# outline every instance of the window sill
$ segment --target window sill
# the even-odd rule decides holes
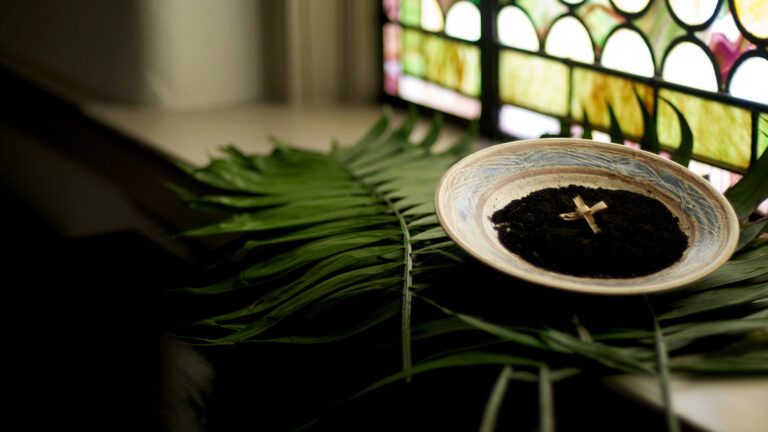
[[[205,164],[218,147],[231,143],[244,151],[263,154],[269,152],[274,145],[269,140],[273,137],[302,149],[322,151],[330,149],[332,140],[346,145],[360,138],[382,113],[382,107],[375,105],[313,107],[303,108],[267,103],[257,103],[248,105],[192,111],[168,111],[102,104],[89,104],[83,107],[84,113],[91,118],[169,157],[200,165]],[[446,125],[436,146],[447,146],[459,139],[462,133],[461,129],[452,125]],[[429,122],[422,118],[415,127],[414,136],[423,136],[429,128]],[[404,112],[396,109],[393,116],[396,124],[403,120]]]

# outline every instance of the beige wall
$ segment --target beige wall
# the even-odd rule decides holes
[[[378,77],[377,16],[379,3],[375,0],[72,0],[64,1],[22,0],[0,2],[0,58],[10,64],[23,66],[67,90],[94,100],[176,109],[195,109],[240,104],[253,101],[276,100],[302,105],[318,105],[348,101],[372,101],[376,98]]]

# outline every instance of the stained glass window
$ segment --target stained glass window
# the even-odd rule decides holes
[[[708,176],[721,190],[728,186],[768,148],[768,0],[384,0],[384,91],[389,95],[468,119],[480,119],[481,130],[488,135],[512,138],[527,138],[566,131],[579,135],[588,121],[596,139],[607,139],[612,120],[618,124],[629,146],[640,140],[648,125],[644,124],[643,110],[651,114],[663,150],[669,155],[680,143],[680,127],[675,108],[682,113],[694,136],[694,171]]]
[[[383,5],[385,20],[383,27],[384,77],[384,92],[395,97],[470,120],[478,119],[481,114],[481,48],[479,43],[482,35],[479,1],[457,0],[384,0]]]

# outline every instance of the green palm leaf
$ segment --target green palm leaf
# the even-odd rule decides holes
[[[733,206],[740,220],[747,220],[750,215],[754,212],[755,208],[759,203],[768,198],[768,171],[768,150],[762,154],[762,155],[753,165],[747,175],[735,185],[726,191],[725,195]]]

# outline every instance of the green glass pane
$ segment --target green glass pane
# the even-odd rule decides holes
[[[423,43],[424,39],[423,35],[420,31],[409,29],[403,29],[401,42],[402,64],[403,70],[406,74],[421,77],[425,76],[426,72],[426,56],[423,49]]]
[[[641,110],[634,93],[634,88],[640,96],[649,112],[653,113],[654,97],[652,87],[631,80],[583,68],[575,67],[573,73],[573,93],[571,101],[571,114],[576,121],[583,122],[583,111],[582,106],[586,108],[590,123],[594,126],[607,130],[610,124],[610,118],[608,110],[608,103],[612,107],[624,134],[629,137],[641,138],[643,134],[643,119]]]
[[[654,1],[647,12],[633,22],[642,32],[648,38],[656,62],[657,70],[661,65],[664,54],[673,40],[680,36],[686,34],[686,31],[673,20],[671,13],[668,9],[665,1]]]
[[[752,139],[752,125],[751,112],[745,109],[687,94],[664,89],[659,89],[659,96],[668,99],[682,112],[692,131],[694,139],[694,155],[734,167],[746,169],[749,165]],[[680,141],[679,124],[676,115],[666,102],[659,100],[657,128],[660,144],[676,149]]]
[[[415,26],[419,26],[421,17],[421,0],[400,0],[400,22],[406,25]]]
[[[617,13],[611,4],[609,0],[591,0],[577,9],[577,14],[588,29],[596,46],[602,48],[610,32],[617,26],[625,21],[624,17]]]
[[[545,113],[563,117],[568,115],[568,67],[561,62],[520,52],[503,50],[500,54],[499,61],[499,86],[500,98],[504,102]]]
[[[768,148],[768,114],[760,114],[758,123],[757,150],[757,157],[760,157]]]
[[[532,21],[540,36],[544,35],[546,31],[551,25],[555,18],[567,12],[568,8],[564,4],[557,0],[520,0],[515,3],[526,12],[530,16]]]

